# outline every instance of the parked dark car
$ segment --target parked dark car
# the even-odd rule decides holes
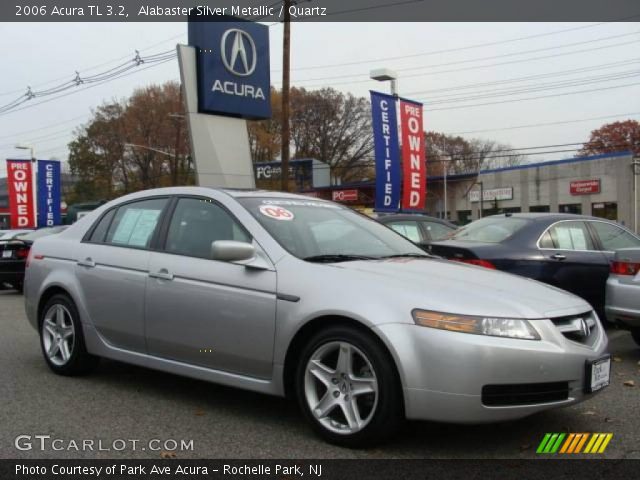
[[[594,217],[568,214],[532,213],[492,215],[473,222],[455,232],[450,239],[431,243],[431,252],[449,259],[500,270],[538,280],[574,293],[589,302],[604,320],[605,288],[615,250],[640,246],[640,238],[614,222]]]
[[[433,241],[446,239],[450,235],[458,228],[455,224],[442,219],[425,215],[415,214],[391,214],[377,218],[378,221],[386,225],[421,247],[425,248]]]
[[[0,240],[0,285],[4,285],[9,286],[17,290],[22,291],[26,262],[31,246],[36,239],[45,236],[58,233],[64,230],[67,227],[62,226],[58,227],[44,228],[33,231],[23,231],[19,230],[14,233],[5,233]]]

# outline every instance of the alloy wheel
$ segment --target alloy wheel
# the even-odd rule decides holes
[[[69,360],[73,351],[75,339],[75,331],[69,310],[64,306],[60,304],[54,304],[46,312],[42,325],[42,339],[45,353],[50,362],[57,366],[64,366]]]
[[[321,425],[330,431],[341,434],[353,434],[361,430],[370,422],[376,411],[379,393],[377,377],[370,361],[362,351],[350,343],[343,341],[332,341],[321,346],[310,356],[305,369],[304,390],[306,401],[312,414]]]

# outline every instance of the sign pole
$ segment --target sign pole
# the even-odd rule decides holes
[[[33,209],[34,225],[34,229],[38,229],[38,207],[37,202],[38,198],[37,173],[37,161],[35,155],[34,148],[30,147],[31,162],[32,168],[32,185],[33,193],[32,191],[33,201]]]

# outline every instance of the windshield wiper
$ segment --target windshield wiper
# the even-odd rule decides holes
[[[433,255],[417,253],[404,253],[402,254],[396,254],[379,257],[381,259],[400,258],[404,257],[417,258],[437,258]]]
[[[313,262],[326,263],[330,263],[346,261],[365,260],[371,260],[378,259],[374,257],[360,255],[338,254],[324,254],[322,255],[316,255],[303,258],[303,260]]]

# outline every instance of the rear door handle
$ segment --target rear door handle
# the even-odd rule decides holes
[[[92,268],[96,266],[95,260],[94,262],[92,259],[93,258],[88,257],[83,260],[81,260],[77,261],[77,265]]]
[[[174,275],[170,273],[166,269],[162,269],[157,272],[151,272],[149,273],[149,277],[164,280],[170,281],[174,279]]]
[[[562,254],[557,253],[553,255],[552,254],[550,258],[557,260],[565,260],[566,258],[566,256]]]

